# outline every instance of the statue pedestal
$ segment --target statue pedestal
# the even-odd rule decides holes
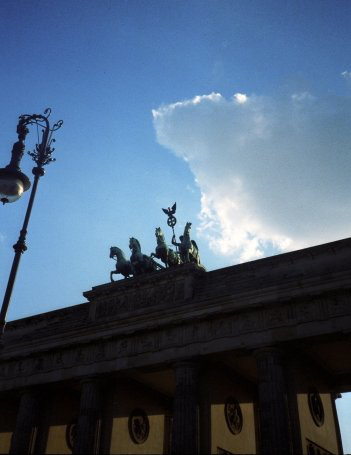
[[[157,307],[158,310],[166,309],[170,307],[180,306],[191,301],[194,295],[195,289],[201,286],[202,281],[206,275],[204,268],[191,263],[171,268],[146,274],[136,277],[123,279],[110,283],[94,287],[89,291],[83,293],[90,303],[90,309],[89,314],[91,320],[98,320],[102,318],[109,317],[119,314],[132,312],[134,317],[136,311],[140,312]]]

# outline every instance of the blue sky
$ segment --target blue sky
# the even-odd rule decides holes
[[[350,2],[282,0],[191,1],[15,1],[1,0],[0,5],[0,102],[1,167],[8,163],[15,134],[18,114],[39,113],[49,106],[53,109],[52,120],[64,119],[64,126],[56,134],[56,162],[49,165],[41,181],[29,228],[28,250],[23,256],[8,317],[13,319],[83,302],[82,292],[107,281],[114,264],[108,257],[110,245],[120,246],[128,256],[128,237],[133,236],[140,240],[143,252],[148,254],[155,249],[154,228],[161,225],[170,243],[170,232],[161,209],[177,201],[178,236],[187,221],[193,221],[193,236],[199,244],[202,262],[210,269],[349,236],[351,225],[351,194],[348,176],[350,133],[348,126],[351,111]],[[26,193],[20,201],[1,208],[0,241],[0,268],[4,277],[0,289],[3,293],[12,258],[12,245],[16,241],[28,199]],[[24,157],[22,169],[30,176],[32,164],[29,157]],[[33,147],[36,135],[33,129],[27,139],[28,150]]]

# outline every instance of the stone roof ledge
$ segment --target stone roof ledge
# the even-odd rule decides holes
[[[152,286],[156,286],[166,281],[177,280],[192,277],[199,277],[205,273],[205,268],[192,263],[177,266],[177,267],[160,270],[153,272],[144,274],[136,277],[121,279],[113,282],[92,287],[91,290],[83,292],[83,296],[89,301],[91,301],[98,297],[119,293],[129,292],[132,288],[134,290],[139,287]]]

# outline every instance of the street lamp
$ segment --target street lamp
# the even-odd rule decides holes
[[[27,176],[21,172],[20,166],[20,162],[24,154],[25,146],[24,142],[29,130],[26,126],[33,125],[37,125],[37,129],[42,127],[42,141],[36,145],[34,150],[28,153],[36,164],[32,171],[34,175],[34,180],[23,225],[17,243],[13,246],[15,253],[0,314],[0,339],[4,330],[6,316],[21,256],[21,255],[27,248],[25,243],[28,225],[35,196],[39,180],[45,173],[44,166],[55,160],[51,155],[55,149],[50,146],[56,140],[52,138],[52,133],[62,126],[63,122],[61,119],[50,128],[49,119],[52,110],[48,108],[44,111],[44,115],[39,114],[27,115],[20,115],[17,129],[18,141],[13,145],[11,161],[5,168],[0,168],[0,201],[4,204],[13,202],[19,199],[24,191],[28,190],[30,186],[30,182]]]

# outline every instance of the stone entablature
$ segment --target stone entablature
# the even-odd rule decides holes
[[[104,373],[152,364],[174,361],[179,357],[196,356],[236,349],[253,349],[274,343],[306,338],[306,337],[326,335],[335,331],[348,331],[351,323],[351,298],[343,296],[337,300],[316,299],[312,302],[296,304],[292,310],[281,306],[263,311],[255,311],[209,320],[194,320],[192,324],[171,325],[171,321],[163,328],[130,333],[107,337],[100,341],[69,346],[36,353],[29,356],[18,356],[3,362],[0,379],[0,391],[36,384],[51,382],[99,373]]]
[[[185,357],[194,357],[239,349],[252,350],[277,343],[290,342],[312,337],[322,337],[334,333],[351,333],[351,240],[341,241],[210,272],[204,272],[191,263],[179,268],[95,287],[84,294],[88,299],[87,303],[24,319],[8,324],[5,335],[0,376],[0,391],[97,374],[101,374],[172,361]]]

